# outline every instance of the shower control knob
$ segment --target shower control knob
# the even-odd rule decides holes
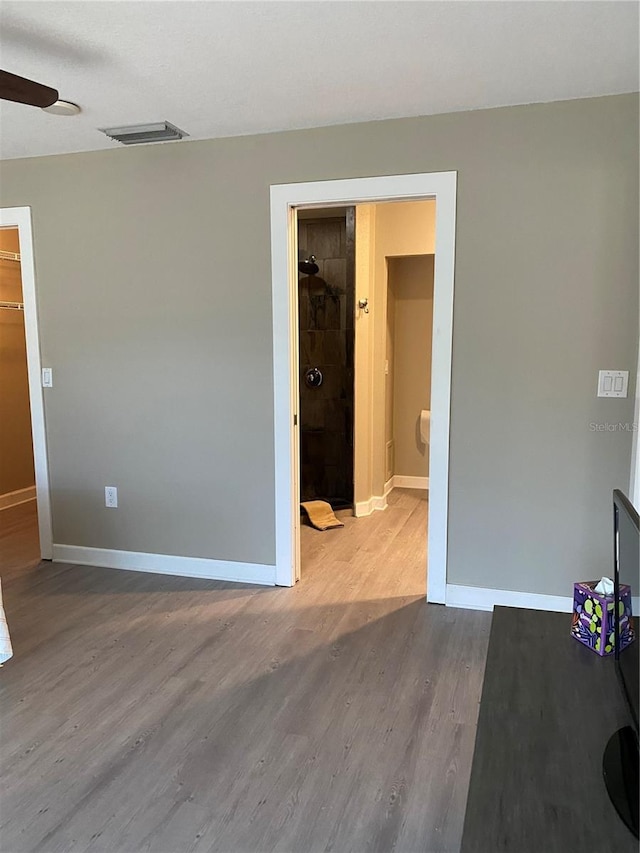
[[[323,382],[323,375],[320,369],[316,367],[312,367],[314,368],[310,368],[305,372],[304,377],[306,385],[310,388],[316,388],[321,386]]]

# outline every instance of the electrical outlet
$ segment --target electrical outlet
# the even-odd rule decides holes
[[[117,487],[113,486],[105,486],[105,506],[109,508],[118,508],[118,502]]]

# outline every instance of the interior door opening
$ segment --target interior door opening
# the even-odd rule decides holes
[[[300,564],[304,572],[307,555],[316,553],[321,535],[324,564],[354,559],[361,539],[373,553],[376,540],[382,549],[403,550],[402,572],[408,573],[412,560],[421,579],[416,591],[425,594],[424,565],[427,561],[427,524],[435,234],[435,200],[423,200],[295,210],[298,260],[297,315],[299,376],[296,405],[299,413],[299,501],[308,512],[317,500],[332,508],[347,531],[309,532],[315,521],[303,511]],[[383,563],[387,571],[399,571],[390,552]],[[369,518],[378,511],[388,511],[384,522]],[[329,516],[320,515],[320,526],[330,522]],[[354,531],[353,516],[358,519],[359,537]],[[404,525],[399,536],[394,532],[399,523]]]
[[[3,411],[0,415],[0,525],[3,536],[3,569],[5,573],[14,565],[36,565],[41,559],[50,560],[53,556],[51,505],[45,428],[35,275],[30,209],[26,207],[0,208],[0,339],[2,343],[0,361]]]
[[[20,243],[18,228],[0,228],[0,385],[2,392],[0,399],[0,505],[3,546],[2,570],[5,575],[12,570],[14,564],[26,567],[36,565],[40,559],[35,470],[29,390],[23,291],[22,284]]]
[[[299,326],[298,305],[299,269],[297,215],[300,209],[341,208],[390,202],[409,202],[431,200],[435,202],[435,223],[432,360],[428,465],[429,492],[427,529],[429,569],[427,579],[427,600],[445,604],[447,587],[449,445],[455,246],[456,172],[435,172],[275,185],[271,186],[271,233],[274,389],[275,513],[275,579],[277,585],[293,586],[300,574],[300,467],[299,392],[300,370],[298,343]],[[356,372],[354,387],[354,505],[357,505],[359,473],[357,446],[362,443],[380,441],[380,433],[360,429],[359,413],[366,411],[358,397],[362,388]],[[366,294],[356,294],[358,310],[371,311]],[[358,337],[356,333],[353,357],[358,358]],[[374,490],[371,500],[384,497]],[[373,350],[380,359],[380,348],[378,344]],[[377,400],[381,392],[378,383]]]

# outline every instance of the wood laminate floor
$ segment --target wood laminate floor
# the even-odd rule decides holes
[[[387,510],[363,519],[346,518],[346,527],[321,533],[305,526],[302,531],[303,575],[294,589],[270,588],[56,564],[30,564],[28,510],[0,512],[4,599],[16,656],[0,671],[2,695],[2,784],[0,844],[3,853],[78,851],[177,853],[285,853],[409,853],[459,850],[491,615],[425,604],[426,503],[419,492],[394,490]],[[21,535],[26,558],[22,566],[16,553]]]

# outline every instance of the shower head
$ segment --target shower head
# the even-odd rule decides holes
[[[309,257],[299,261],[298,268],[299,268],[299,272],[305,275],[316,275],[319,271],[319,267],[316,262],[315,255],[310,255]]]

